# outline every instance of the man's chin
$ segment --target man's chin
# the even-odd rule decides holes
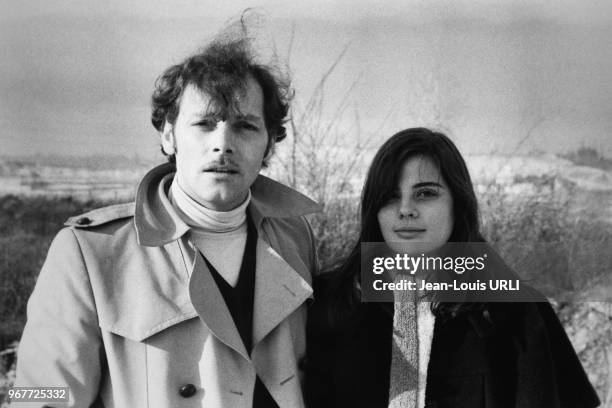
[[[203,205],[208,208],[217,211],[229,211],[237,207],[242,204],[245,198],[247,193],[239,193],[224,191],[220,191],[215,193],[211,194],[210,193],[199,197],[198,201]]]

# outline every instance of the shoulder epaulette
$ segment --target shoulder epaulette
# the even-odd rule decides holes
[[[71,226],[79,228],[88,228],[98,226],[106,223],[124,218],[132,217],[135,211],[134,202],[131,203],[117,204],[93,210],[74,217],[70,217],[64,224],[66,226]]]

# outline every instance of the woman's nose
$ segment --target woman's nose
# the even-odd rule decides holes
[[[402,201],[399,208],[398,213],[400,219],[407,218],[417,218],[419,214],[417,209],[412,200],[402,200]]]

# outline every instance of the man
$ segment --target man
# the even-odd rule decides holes
[[[246,40],[215,41],[200,53],[169,69],[158,79],[153,97],[152,122],[160,134],[162,149],[171,162],[150,170],[138,187],[135,203],[103,208],[69,219],[52,244],[28,306],[28,319],[19,348],[16,386],[69,387],[71,407],[303,407],[299,363],[305,352],[305,301],[312,296],[311,276],[316,267],[313,236],[304,216],[319,209],[310,199],[258,173],[273,152],[274,143],[286,137],[283,122],[288,111],[289,91],[268,67],[255,63]]]

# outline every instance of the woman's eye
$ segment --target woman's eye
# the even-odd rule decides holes
[[[397,192],[392,192],[388,197],[386,201],[386,204],[389,204],[397,201],[401,198],[399,193]]]
[[[415,196],[417,199],[424,200],[431,199],[437,197],[438,197],[439,193],[437,190],[431,189],[422,189],[417,191],[416,190]]]

